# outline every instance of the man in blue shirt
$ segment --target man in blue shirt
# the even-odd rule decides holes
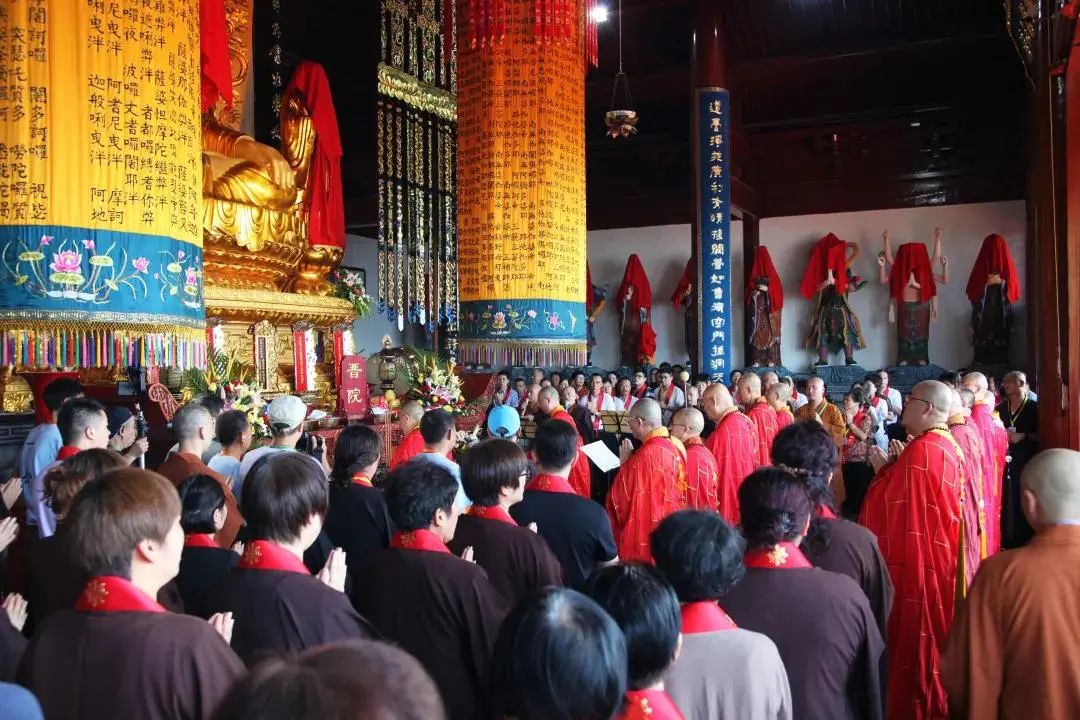
[[[32,494],[32,481],[40,475],[44,469],[55,461],[63,444],[60,431],[57,425],[57,416],[62,406],[70,399],[84,396],[84,388],[78,381],[72,378],[61,377],[53,381],[46,386],[43,393],[44,402],[49,413],[49,421],[32,428],[25,441],[20,456],[19,473],[23,480],[23,494],[26,507],[26,524],[35,529],[30,535],[36,538],[38,522],[37,507]]]
[[[452,416],[441,408],[426,411],[420,422],[420,431],[425,443],[425,449],[410,461],[431,463],[444,468],[451,473],[458,485],[454,506],[462,512],[472,505],[462,487],[459,465],[447,457],[453,450],[457,441],[456,425]]]

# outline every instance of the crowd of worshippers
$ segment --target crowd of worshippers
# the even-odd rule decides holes
[[[272,442],[253,450],[247,417],[203,396],[182,407],[171,422],[178,444],[155,472],[131,466],[147,449],[125,417],[84,396],[78,382],[55,380],[44,394],[53,421],[33,429],[22,452],[19,476],[3,486],[0,537],[7,593],[0,614],[0,716],[7,718],[285,719],[526,720],[809,719],[1080,718],[1080,666],[1070,662],[1080,631],[1080,452],[1037,449],[1034,396],[1020,372],[1004,377],[1001,399],[980,373],[920,383],[904,398],[877,372],[832,403],[823,382],[746,373],[725,383],[692,383],[674,367],[617,381],[536,372],[523,389],[503,374],[487,424],[490,437],[460,451],[453,417],[408,401],[398,413],[403,438],[388,460],[379,433],[362,423],[341,430],[332,457],[302,434],[307,409],[299,398],[281,395],[268,405]],[[617,444],[621,462],[609,489],[598,499],[582,435],[616,402],[628,411],[628,435]],[[527,453],[518,437],[522,418],[536,423]]]

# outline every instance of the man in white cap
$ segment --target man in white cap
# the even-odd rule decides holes
[[[275,452],[296,451],[296,446],[303,433],[303,424],[308,412],[307,406],[299,397],[290,395],[280,395],[269,404],[267,412],[269,425],[271,432],[271,443],[246,453],[241,463],[240,476],[245,477],[257,461],[264,456]],[[314,457],[321,465],[325,473],[329,474],[330,469],[327,463],[325,445],[320,442],[316,450],[318,454]]]

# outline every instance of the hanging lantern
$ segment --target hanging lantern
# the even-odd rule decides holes
[[[619,52],[619,68],[614,80],[611,105],[611,109],[605,114],[604,121],[608,130],[607,135],[613,139],[626,138],[636,134],[637,130],[638,115],[633,108],[633,102],[628,79],[623,67],[622,42],[622,13],[621,0],[619,0],[618,10],[619,20],[618,36]],[[620,86],[622,90],[622,96],[620,99]]]

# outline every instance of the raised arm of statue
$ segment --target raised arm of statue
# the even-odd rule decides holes
[[[935,294],[930,300],[930,319],[932,322],[938,320],[938,298]]]
[[[879,267],[879,281],[883,284],[888,284],[890,279],[889,275],[889,271],[887,267],[886,253],[883,251],[878,254],[877,260]]]
[[[884,254],[887,264],[891,267],[895,261],[895,257],[892,251],[889,233],[887,230],[883,232],[883,238]]]

